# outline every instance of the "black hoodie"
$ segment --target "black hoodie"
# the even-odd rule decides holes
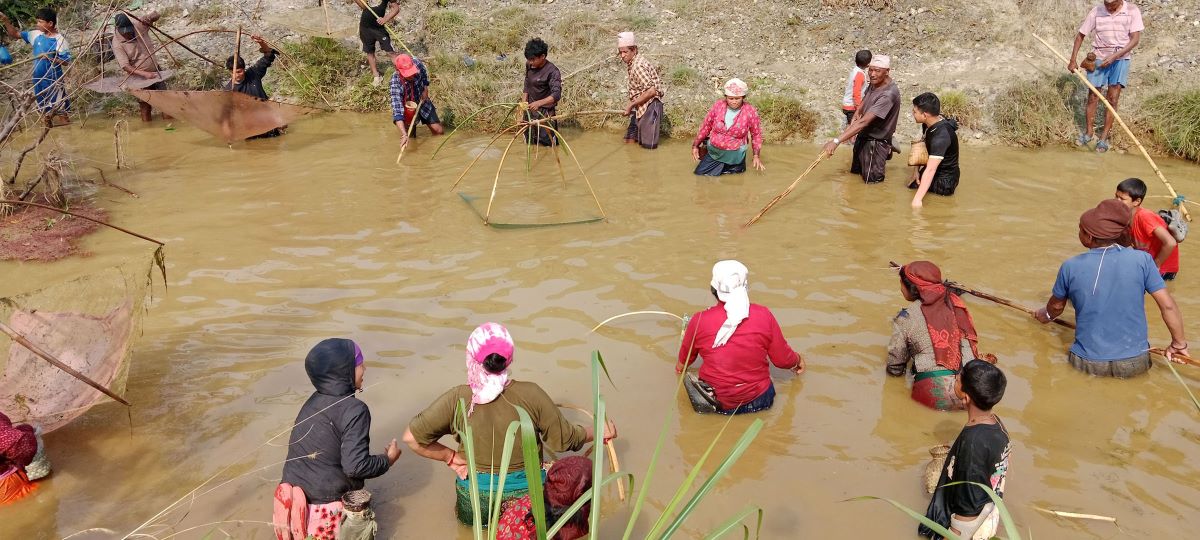
[[[371,418],[367,405],[354,397],[355,346],[352,341],[345,339],[326,339],[315,346],[305,358],[305,369],[316,390],[301,408],[289,439],[288,461],[284,464],[282,481],[303,488],[309,503],[323,504],[339,500],[344,492],[363,488],[365,479],[379,477],[391,467],[386,455],[371,455],[369,451],[369,435]],[[316,459],[303,458],[317,452]]]

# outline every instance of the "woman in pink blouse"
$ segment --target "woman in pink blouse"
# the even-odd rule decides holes
[[[758,170],[765,170],[760,158],[762,142],[762,132],[759,117],[755,108],[744,100],[748,90],[747,84],[735,77],[724,84],[725,98],[716,102],[706,116],[693,143],[692,156],[699,163],[694,172],[697,175],[715,176],[745,172],[747,148],[752,148],[752,166]]]

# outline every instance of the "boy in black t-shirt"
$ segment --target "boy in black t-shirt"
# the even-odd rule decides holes
[[[922,133],[929,155],[927,164],[915,170],[909,188],[917,190],[912,202],[912,208],[921,207],[923,198],[927,192],[948,196],[954,193],[960,178],[957,129],[958,125],[955,119],[941,116],[939,97],[930,92],[925,92],[913,99],[912,113],[915,120],[922,125]]]
[[[400,7],[399,0],[382,0],[378,6],[369,6],[366,0],[355,0],[362,9],[359,26],[359,35],[363,51],[367,58],[368,64],[374,76],[373,84],[377,86],[382,83],[382,77],[376,63],[376,44],[391,58],[396,55],[386,25],[396,18],[399,13]]]
[[[938,487],[926,513],[926,517],[945,526],[964,540],[979,538],[991,538],[996,534],[1000,517],[986,491],[978,486],[964,483],[946,486],[955,482],[972,482],[990,486],[998,495],[1003,496],[1009,464],[1010,445],[1007,432],[1000,420],[990,411],[1003,397],[1006,385],[1006,377],[1000,369],[984,360],[975,359],[966,363],[956,377],[955,392],[966,404],[968,420],[951,447],[938,483]],[[941,538],[922,525],[917,531],[928,538]]]

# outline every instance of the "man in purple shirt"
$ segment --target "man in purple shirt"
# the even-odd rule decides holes
[[[1095,65],[1089,69],[1087,61],[1083,66],[1088,70],[1087,79],[1098,89],[1105,90],[1105,98],[1116,110],[1122,89],[1128,85],[1128,75],[1132,49],[1138,45],[1144,26],[1139,8],[1123,0],[1104,0],[1103,4],[1091,9],[1076,34],[1067,70],[1073,72],[1077,69],[1076,58],[1083,41],[1088,34],[1093,34],[1093,51],[1095,55]],[[1085,130],[1076,142],[1080,146],[1086,146],[1094,137],[1094,120],[1099,98],[1093,93],[1089,93],[1085,116]],[[1102,153],[1109,149],[1109,137],[1114,115],[1106,115],[1101,136],[1096,145],[1096,151]]]

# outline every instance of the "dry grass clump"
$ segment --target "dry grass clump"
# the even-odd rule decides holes
[[[788,95],[772,94],[766,94],[753,100],[761,118],[764,132],[764,139],[771,142],[783,142],[795,136],[805,139],[812,139],[820,120],[819,115],[799,100]]]
[[[1155,95],[1145,101],[1141,107],[1141,119],[1149,129],[1157,143],[1173,154],[1194,161],[1200,161],[1200,88],[1183,91],[1170,91]]]
[[[941,112],[943,116],[955,118],[961,126],[973,129],[977,129],[981,120],[980,108],[963,92],[955,90],[945,90],[937,94],[941,104]]]
[[[467,18],[462,12],[452,9],[435,9],[425,18],[424,29],[427,41],[434,43],[448,43],[457,39],[467,23]]]
[[[623,14],[618,18],[618,22],[621,27],[621,31],[638,31],[647,30],[654,27],[657,23],[657,17],[652,14],[636,10],[632,10]]]
[[[473,54],[503,54],[512,55],[521,51],[526,41],[534,36],[533,30],[540,21],[539,14],[522,6],[510,6],[493,12],[475,24],[469,39],[465,44],[466,50]]]
[[[281,45],[286,56],[284,60],[287,66],[279,65],[271,70],[280,94],[293,97],[305,104],[327,106],[363,112],[383,110],[389,106],[388,89],[386,85],[372,86],[370,73],[360,68],[361,54],[355,50],[344,46],[334,40],[316,37]],[[285,68],[291,74],[284,74]]]
[[[1049,76],[1038,79],[1014,82],[996,97],[992,113],[998,136],[1006,142],[1027,147],[1038,147],[1050,144],[1060,144],[1071,140],[1075,135],[1075,115],[1070,105],[1078,83],[1067,78]]]
[[[482,107],[497,103],[519,101],[523,70],[523,58],[510,57],[504,60],[482,58],[469,62],[453,54],[439,53],[425,59],[431,76],[435,102],[444,123],[451,127],[457,127],[456,119],[466,117]],[[483,113],[472,120],[472,130],[493,131],[511,125],[513,117],[505,108],[496,108]]]
[[[575,12],[567,15],[554,25],[553,30],[558,37],[552,45],[557,45],[567,50],[592,48],[603,38],[612,33],[597,16],[589,12]]]

